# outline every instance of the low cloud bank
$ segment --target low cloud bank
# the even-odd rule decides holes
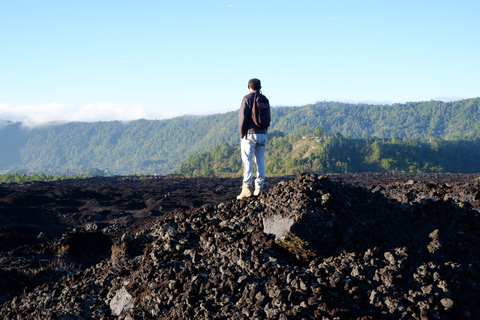
[[[15,106],[8,104],[0,104],[0,120],[16,122],[21,122],[23,126],[30,128],[44,125],[52,123],[62,123],[79,121],[84,122],[109,121],[117,120],[122,121],[128,121],[146,118],[159,118],[158,116],[142,107],[137,105],[114,103],[94,103],[88,104],[80,108],[76,108],[62,103],[53,102],[51,103],[21,106]]]
[[[176,108],[171,108],[166,111],[160,108],[156,109],[148,109],[138,105],[115,103],[92,103],[79,108],[63,103],[53,102],[51,103],[20,106],[16,106],[5,103],[0,103],[0,128],[8,123],[6,121],[22,123],[22,126],[28,129],[45,125],[74,122],[123,121],[131,121],[141,119],[148,119],[152,120],[165,119],[182,116],[186,114],[195,115],[205,115],[226,112],[221,110],[214,111],[200,108],[191,110]]]

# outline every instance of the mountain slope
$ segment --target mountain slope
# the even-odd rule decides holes
[[[237,111],[205,116],[186,116],[165,120],[139,120],[128,122],[113,121],[109,122],[55,124],[28,129],[22,127],[20,123],[0,122],[0,171],[28,169],[38,171],[57,171],[74,173],[90,168],[108,169],[110,173],[123,174],[136,172],[165,174],[174,171],[189,155],[206,151],[222,142],[237,144],[239,140],[238,136]],[[273,123],[269,131],[278,130],[284,133],[297,132],[306,126],[324,128],[329,132],[349,137],[421,137],[438,136],[448,139],[467,136],[475,138],[480,137],[480,98],[445,103],[436,101],[389,105],[348,104],[333,102],[321,102],[301,107],[276,107],[272,109]]]

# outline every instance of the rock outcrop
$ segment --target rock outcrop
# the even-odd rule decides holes
[[[59,281],[46,282],[3,304],[0,309],[0,318],[8,319],[215,319],[480,319],[480,266],[477,260],[480,241],[477,204],[457,201],[452,197],[435,200],[425,198],[418,201],[407,201],[378,192],[310,174],[299,174],[296,179],[279,183],[258,199],[236,200],[184,210],[174,210],[160,217],[150,218],[146,224],[139,221],[114,238],[110,257],[84,270],[66,273]]]

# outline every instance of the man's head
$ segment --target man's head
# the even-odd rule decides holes
[[[259,79],[253,78],[254,79],[250,79],[248,83],[248,88],[253,90],[257,91],[261,89],[261,81]]]

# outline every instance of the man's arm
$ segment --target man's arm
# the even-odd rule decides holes
[[[248,114],[249,109],[247,105],[247,100],[245,96],[242,100],[241,106],[239,112],[239,130],[240,138],[243,138],[246,134],[246,125]]]

